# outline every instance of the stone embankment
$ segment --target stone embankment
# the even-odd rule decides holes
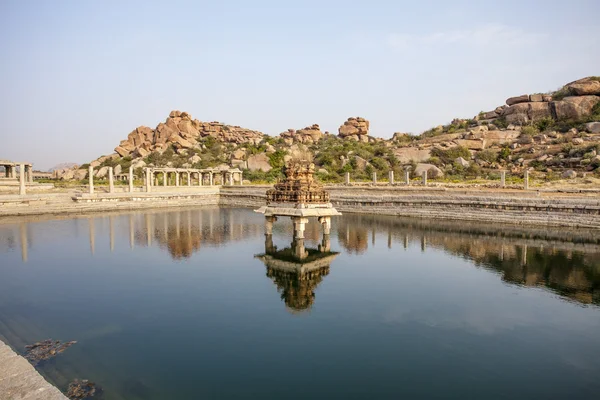
[[[38,400],[67,400],[67,397],[62,394],[61,391],[46,381],[25,358],[17,354],[7,345],[0,341],[0,400],[13,400],[17,399]]]
[[[596,193],[566,193],[516,190],[487,190],[410,187],[403,186],[387,187],[364,187],[336,185],[327,187],[335,207],[342,212],[393,215],[409,217],[504,223],[522,225],[600,228],[600,199]],[[34,195],[21,198],[14,196],[0,196],[0,216],[19,215],[60,214],[94,212],[113,210],[132,210],[136,209],[214,205],[242,207],[256,207],[266,204],[266,190],[271,186],[229,186],[205,188],[200,187],[182,191],[147,193],[129,193],[47,197]]]

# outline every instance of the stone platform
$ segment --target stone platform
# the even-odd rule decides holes
[[[68,400],[68,398],[59,390],[45,380],[25,358],[17,354],[7,345],[0,341],[0,400]]]

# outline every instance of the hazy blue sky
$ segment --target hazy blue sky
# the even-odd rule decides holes
[[[153,128],[174,109],[187,111],[200,121],[222,121],[275,135],[289,128],[300,128],[315,122],[333,133],[348,116],[363,116],[371,121],[371,135],[389,138],[395,131],[416,133],[458,117],[468,117],[502,104],[508,96],[552,90],[564,83],[589,75],[600,75],[600,1],[380,1],[188,1],[59,1],[0,0],[0,115],[3,125],[0,131],[0,157],[31,162],[42,170],[60,162],[85,162],[110,152],[131,130],[142,124]]]

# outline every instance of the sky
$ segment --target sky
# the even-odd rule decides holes
[[[298,129],[315,123],[332,133],[351,115],[369,119],[373,136],[388,138],[395,132],[418,133],[458,117],[467,118],[495,108],[511,96],[555,90],[566,83],[588,75],[600,75],[600,0],[490,1],[340,1],[284,0],[222,1],[0,0],[0,121],[0,159],[34,162],[34,168],[44,170],[63,162],[83,163],[109,153],[139,125],[154,127],[173,110],[186,111],[201,121],[219,121],[276,135],[290,128]]]

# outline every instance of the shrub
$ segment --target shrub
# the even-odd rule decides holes
[[[493,124],[500,129],[506,129],[508,126],[509,125],[505,117],[499,117],[493,121]]]
[[[539,133],[538,129],[535,126],[529,125],[525,126],[523,126],[521,130],[521,134],[531,136],[537,135]]]
[[[437,157],[445,164],[451,164],[456,158],[461,157],[467,159],[471,159],[471,153],[467,147],[461,146],[457,146],[446,150],[437,148],[432,149],[431,153],[433,157]]]
[[[504,145],[498,154],[498,159],[507,160],[511,153],[510,148],[507,146],[509,145]]]
[[[488,149],[484,150],[482,150],[477,153],[476,156],[477,159],[491,163],[497,161],[498,157],[498,154],[492,150]]]

